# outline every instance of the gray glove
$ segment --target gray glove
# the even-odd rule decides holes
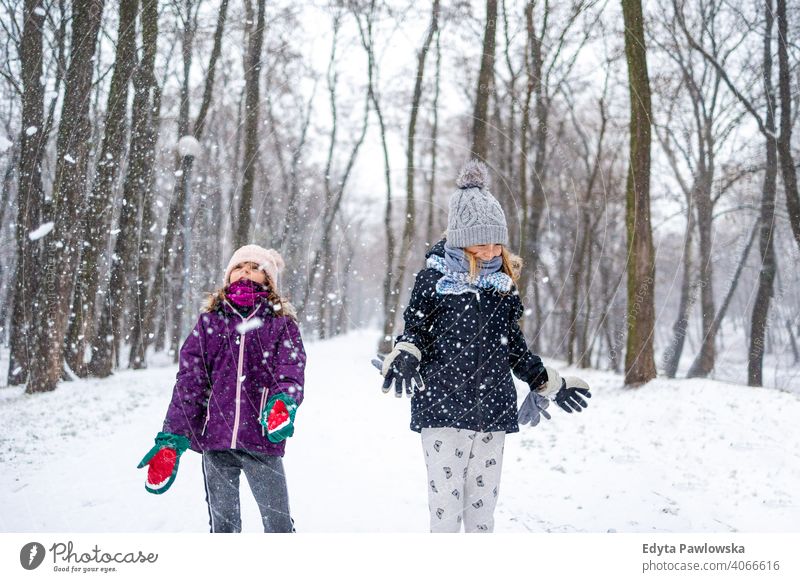
[[[550,403],[549,399],[541,395],[534,391],[530,391],[519,410],[518,417],[518,421],[520,425],[529,424],[534,427],[539,425],[541,415],[550,420],[551,416],[546,410]]]

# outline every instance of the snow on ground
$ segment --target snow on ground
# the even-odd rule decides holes
[[[800,521],[800,397],[774,389],[756,389],[710,380],[656,380],[637,390],[622,388],[622,377],[606,372],[562,369],[562,373],[582,375],[593,387],[589,410],[571,416],[552,405],[553,420],[507,437],[496,532],[726,532],[797,532]],[[145,470],[135,469],[159,430],[171,393],[177,367],[165,365],[140,371],[121,371],[109,379],[62,383],[54,393],[26,396],[19,387],[0,388],[0,413],[4,424],[0,439],[0,532],[207,532],[207,516],[199,455],[190,451],[182,457],[179,475],[171,490],[157,497],[144,490]],[[419,436],[408,429],[410,403],[380,391],[380,378],[370,363],[377,332],[360,330],[329,341],[308,343],[307,399],[298,411],[296,430],[284,457],[293,515],[299,532],[427,532],[426,478]],[[243,530],[260,532],[259,514],[243,477],[242,482]],[[521,399],[527,386],[518,385]]]

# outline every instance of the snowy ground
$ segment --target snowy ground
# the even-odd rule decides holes
[[[553,420],[508,437],[495,530],[503,532],[726,532],[797,532],[800,528],[800,396],[772,389],[755,389],[709,380],[656,380],[639,390],[622,389],[622,377],[598,371],[580,371],[594,389],[589,410],[569,416],[555,407]],[[158,497],[144,492],[144,471],[135,468],[160,428],[177,368],[166,365],[142,371],[122,371],[106,381],[86,380],[61,384],[54,393],[27,396],[17,387],[0,389],[0,469],[0,532],[207,532],[207,515],[198,454],[188,452],[182,458],[179,476],[170,491]],[[292,509],[298,531],[426,532],[427,528],[426,482],[419,436],[408,429],[409,403],[381,393],[379,377],[370,364],[376,333],[360,331],[333,340],[308,344],[307,399],[298,412],[296,434],[289,443],[285,459]],[[243,478],[242,509],[244,531],[260,531],[258,511]]]

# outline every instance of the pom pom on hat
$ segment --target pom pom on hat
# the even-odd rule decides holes
[[[467,162],[462,169],[455,183],[459,189],[466,189],[473,188],[484,189],[489,187],[490,183],[490,178],[488,169],[485,163],[474,159]]]
[[[225,274],[224,284],[228,285],[230,281],[230,275],[232,271],[239,263],[252,262],[258,265],[269,277],[272,282],[276,285],[278,284],[278,274],[285,269],[285,262],[279,253],[273,249],[266,249],[258,245],[251,244],[243,246],[234,252],[228,264]]]

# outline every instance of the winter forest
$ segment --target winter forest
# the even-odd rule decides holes
[[[624,373],[626,384],[639,385],[655,377],[711,377],[748,385],[793,389],[798,381],[800,207],[796,129],[800,103],[800,13],[785,0],[740,3],[721,0],[522,2],[405,2],[125,1],[4,0],[2,6],[0,269],[0,334],[8,386],[26,384],[28,393],[53,390],[59,381],[111,375],[116,370],[145,368],[155,352],[174,359],[206,293],[217,289],[230,252],[247,241],[277,248],[288,264],[283,285],[300,315],[305,337],[326,339],[360,328],[376,329],[375,346],[387,351],[425,251],[446,229],[447,200],[460,164],[475,156],[492,168],[492,190],[508,213],[513,250],[525,260],[521,289],[527,310],[523,328],[533,351],[574,365]]]
[[[136,464],[157,434],[174,385],[180,350],[209,294],[221,289],[231,253],[248,242],[279,251],[286,263],[277,285],[296,311],[308,355],[305,399],[286,458],[294,514],[302,531],[420,531],[428,519],[418,435],[408,430],[408,406],[380,393],[381,379],[369,359],[391,351],[426,253],[446,234],[450,198],[464,162],[479,159],[489,167],[491,191],[506,214],[511,251],[525,261],[518,286],[525,313],[518,322],[531,353],[588,381],[593,395],[588,412],[553,417],[508,439],[497,522],[500,531],[797,531],[800,469],[800,195],[800,9],[790,0],[430,0],[287,1],[282,0],[0,0],[0,414],[5,419],[0,441],[0,531],[207,531],[199,455],[187,455],[173,495],[146,495]],[[245,530],[260,530],[252,499],[244,497]],[[391,470],[376,470],[383,458],[396,460]],[[517,379],[519,401],[531,390]]]

